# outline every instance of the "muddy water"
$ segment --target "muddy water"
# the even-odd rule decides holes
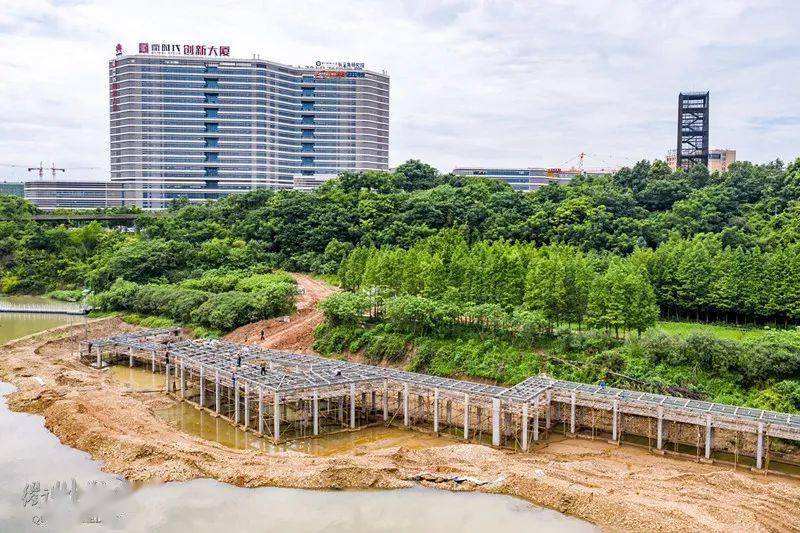
[[[0,313],[0,344],[16,338],[22,337],[42,330],[62,325],[79,323],[85,319],[81,316],[33,314],[21,313]],[[0,298],[0,302],[6,302],[10,304],[56,304],[63,307],[71,305],[63,302],[56,302],[51,299],[33,296],[11,296]]]
[[[456,493],[420,488],[392,491],[310,491],[272,488],[244,489],[210,480],[148,485],[135,489],[123,479],[100,471],[101,464],[85,453],[63,445],[45,428],[41,416],[10,412],[3,397],[14,389],[10,384],[0,383],[0,531],[180,531],[215,532],[221,531],[387,531],[430,531],[487,532],[500,530],[519,531],[598,531],[592,525],[550,510],[538,508],[512,497],[473,493]],[[57,325],[43,316],[37,328],[27,323],[27,333]],[[337,445],[343,448],[374,437],[348,434],[354,441]],[[138,375],[142,389],[155,384]],[[388,441],[393,437],[377,432],[374,439]]]
[[[266,451],[277,451],[290,450],[319,455],[327,455],[350,451],[358,447],[382,448],[398,446],[415,449],[452,444],[453,440],[428,434],[381,426],[365,428],[357,431],[337,433],[314,439],[301,439],[276,446],[267,439],[259,437],[251,432],[246,432],[222,418],[212,416],[208,411],[197,409],[192,404],[175,402],[171,407],[156,410],[155,414],[181,431],[237,449],[251,448]],[[109,368],[116,380],[129,386],[132,390],[147,391],[164,391],[164,374],[154,373],[143,367],[129,367],[122,365],[116,365]]]

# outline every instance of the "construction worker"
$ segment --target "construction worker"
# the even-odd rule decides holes
[[[261,364],[260,371],[260,375],[266,375],[266,363],[262,362]]]
[[[242,357],[240,353],[237,357],[237,367],[241,367],[242,359]]]
[[[262,329],[260,333],[260,340],[263,341],[264,341],[265,337],[265,333],[263,329]]]

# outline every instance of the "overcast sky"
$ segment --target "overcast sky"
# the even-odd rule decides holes
[[[282,2],[237,0],[83,1],[0,0],[0,166],[0,179],[25,177],[25,169],[6,165],[32,166],[40,161],[69,168],[66,177],[108,179],[108,63],[118,42],[131,52],[141,40],[230,44],[232,57],[250,58],[254,54],[288,64],[310,64],[316,60],[364,61],[373,70],[386,69],[391,76],[390,164],[417,157],[446,172],[459,165],[565,166],[581,151],[588,153],[586,166],[618,166],[643,158],[660,158],[675,144],[677,93],[681,90],[711,90],[711,146],[736,148],[739,158],[762,162],[778,157],[789,161],[800,154],[800,1],[581,1],[533,2],[297,0]]]

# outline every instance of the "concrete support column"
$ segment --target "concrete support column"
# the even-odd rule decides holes
[[[318,391],[315,389],[313,392],[312,406],[313,412],[313,435],[319,435],[319,414],[318,395]]]
[[[343,412],[344,407],[343,402],[344,404],[344,398],[340,396],[339,398],[338,396],[338,419],[341,424],[345,423],[344,422],[344,410]]]
[[[200,393],[200,397],[199,402],[201,407],[204,407],[205,403],[205,389],[204,385],[205,367],[201,366],[199,371]]]
[[[185,401],[186,389],[186,379],[185,364],[183,360],[181,360],[180,365],[180,391],[181,399]]]
[[[707,414],[706,419],[706,425],[705,448],[705,459],[711,459],[712,437],[712,425],[711,416]]]
[[[170,364],[165,364],[165,385],[166,391],[167,393],[171,392],[170,373]]]
[[[248,382],[244,382],[244,386],[244,428],[248,430],[250,414],[249,407],[249,387]]]
[[[353,429],[356,427],[356,401],[355,384],[351,382],[350,387],[350,428]]]
[[[370,412],[371,414],[375,412],[376,410],[376,391],[373,390],[371,393],[371,407]]]
[[[215,411],[218,416],[220,412],[221,403],[220,392],[220,377],[218,369],[215,373]],[[203,390],[204,390],[202,386],[203,380],[202,381],[203,370],[201,366],[201,396]]]
[[[273,441],[276,445],[279,441],[280,437],[280,395],[276,392],[274,394],[274,403],[273,412],[274,422],[273,437]]]
[[[546,394],[546,403],[545,422],[545,426],[546,430],[549,430],[551,426],[551,413],[552,391],[547,389]]]
[[[529,423],[528,409],[529,407],[527,403],[524,403],[522,407],[522,450],[527,452],[528,448],[528,421]]]
[[[658,409],[657,432],[657,449],[662,451],[663,443],[663,407],[659,405]]]
[[[618,401],[614,399],[612,406],[612,440],[617,442],[617,432],[618,410]]]
[[[151,370],[154,374],[155,372],[155,351],[151,351]],[[99,362],[98,364],[99,367]],[[98,360],[99,361],[99,357]]]
[[[239,396],[239,384],[235,382],[234,387],[234,422],[237,426],[240,421]]]
[[[464,430],[464,439],[469,439],[469,434],[470,416],[469,395],[465,393],[464,398],[464,422],[463,426]]]
[[[762,469],[763,460],[764,452],[763,454],[764,442],[764,424],[759,422],[758,427],[757,438],[756,461],[756,469]]]
[[[383,385],[383,395],[382,399],[383,407],[383,420],[388,422],[388,380],[385,379]]]
[[[403,405],[404,424],[407,428],[410,424],[409,417],[409,388],[407,383],[403,385]]]
[[[435,387],[434,391],[433,410],[433,429],[434,433],[439,433],[439,389]]]
[[[264,431],[264,415],[263,411],[264,403],[264,390],[261,386],[258,391],[258,433],[263,435]]]
[[[128,349],[129,355],[129,367],[133,367],[133,347],[129,347],[129,351]]]
[[[500,400],[497,398],[492,398],[492,446],[500,446]]]
[[[576,430],[576,395],[573,391],[571,394],[571,399],[570,422],[570,433],[574,434]]]
[[[539,438],[539,410],[537,406],[534,415],[533,438],[534,442],[538,442]]]

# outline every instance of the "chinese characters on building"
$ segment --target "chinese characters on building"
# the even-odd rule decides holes
[[[169,55],[200,56],[209,56],[230,57],[230,46],[220,45],[190,44],[165,43],[139,43],[139,54]]]

